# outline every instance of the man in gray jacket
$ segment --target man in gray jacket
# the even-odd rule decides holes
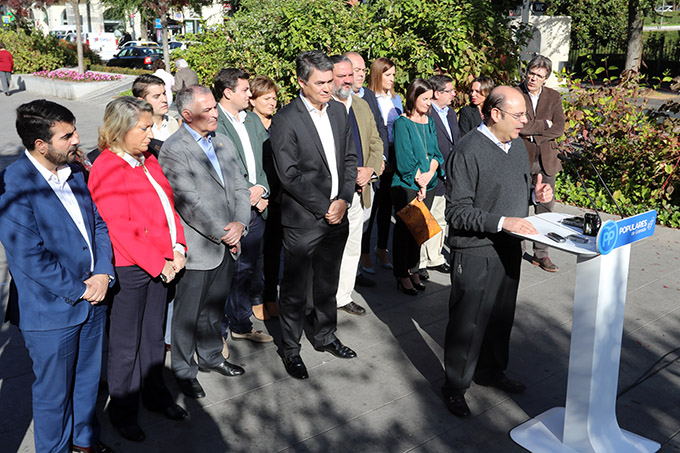
[[[228,377],[244,374],[243,368],[229,363],[223,358],[220,325],[223,314],[224,303],[228,296],[234,263],[240,252],[240,239],[245,234],[250,214],[249,193],[245,178],[239,170],[234,145],[226,136],[214,132],[217,127],[217,104],[211,91],[206,87],[195,85],[183,90],[177,95],[176,105],[185,122],[162,146],[159,161],[173,189],[176,209],[182,220],[187,242],[187,257],[186,270],[177,285],[172,326],[172,369],[183,393],[189,397],[201,398],[206,395],[196,377],[198,371],[216,371]]]

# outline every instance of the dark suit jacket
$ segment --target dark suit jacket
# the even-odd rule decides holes
[[[561,162],[557,156],[558,151],[555,139],[563,135],[565,128],[565,119],[563,111],[561,95],[557,91],[543,86],[537,105],[535,115],[534,113],[532,103],[525,85],[523,82],[520,87],[524,96],[528,121],[522,129],[520,134],[526,146],[530,164],[538,159],[542,169],[548,175],[553,176],[563,168]],[[550,120],[553,124],[549,128],[545,120]],[[533,136],[533,143],[529,138]]]
[[[81,298],[86,289],[84,281],[94,274],[114,275],[112,260],[112,250],[107,228],[92,200],[84,180],[82,169],[76,165],[71,165],[72,173],[68,180],[68,184],[76,198],[86,227],[94,259],[94,270],[90,273],[91,259],[86,242],[64,206],[52,189],[24,153],[20,158],[0,173],[0,240],[4,245],[12,280],[9,299],[7,318],[23,330],[45,331],[78,325],[85,321],[93,306]]]
[[[475,129],[481,124],[482,120],[478,107],[474,105],[468,105],[461,108],[459,112],[459,117],[458,119],[460,131],[462,136],[466,135],[470,131]]]
[[[290,103],[274,115],[270,131],[275,167],[280,180],[283,192],[281,201],[282,225],[290,227],[311,228],[326,223],[325,217],[331,202],[331,175],[322,144],[311,117],[299,95]],[[355,190],[357,171],[357,158],[347,113],[343,104],[330,100],[327,111],[332,128],[335,147],[339,185],[337,198],[351,203]]]
[[[428,114],[434,121],[439,149],[442,154],[445,163],[448,159],[449,155],[451,155],[455,146],[458,142],[461,136],[455,111],[451,108],[448,109],[447,118],[452,137],[450,138],[445,126],[437,112],[431,107]],[[446,192],[445,188],[446,176],[443,171],[439,174],[439,179],[435,194],[437,196],[443,196]]]
[[[389,154],[389,150],[388,131],[383,119],[375,94],[372,90],[364,87],[364,94],[363,99],[368,103],[375,120],[377,129],[380,137],[383,143],[383,155],[386,160]]]
[[[229,138],[221,134],[215,134],[212,141],[220,166],[224,182],[224,186],[205,153],[184,125],[164,142],[158,160],[164,173],[171,185],[175,200],[175,207],[182,220],[188,250],[186,268],[190,270],[212,270],[220,265],[228,249],[220,238],[225,235],[224,228],[230,222],[236,221],[248,226],[250,219],[250,208],[249,193],[246,181],[238,165],[234,146]]]
[[[263,166],[263,143],[270,138],[258,116],[254,112],[246,111],[245,125],[250,141],[254,156],[256,171],[255,177],[257,184],[262,186],[266,189],[268,197],[270,189],[266,175]],[[248,169],[243,145],[237,132],[220,107],[218,107],[218,126],[216,132],[223,134],[230,138],[236,148],[237,160],[243,175],[249,188],[253,186],[249,179]],[[266,209],[262,217],[266,219]]]

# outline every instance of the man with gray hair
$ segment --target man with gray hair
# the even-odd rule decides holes
[[[352,61],[347,56],[335,55],[330,58],[334,62],[333,77],[333,98],[344,105],[347,111],[357,157],[357,174],[356,187],[351,204],[348,209],[349,233],[342,257],[338,290],[336,296],[338,309],[354,315],[364,315],[367,311],[351,299],[352,291],[355,285],[373,287],[377,283],[367,276],[357,272],[361,250],[361,242],[365,221],[369,218],[372,199],[372,183],[377,181],[384,167],[383,158],[383,143],[380,137],[368,103],[353,93],[354,74]]]
[[[348,223],[346,212],[352,202],[357,178],[357,159],[347,113],[343,105],[331,99],[333,76],[333,62],[321,51],[306,51],[297,56],[295,67],[301,94],[272,118],[271,135],[274,163],[282,188],[281,207],[285,266],[280,288],[279,306],[283,345],[283,362],[288,373],[298,379],[308,379],[307,370],[300,356],[300,341],[306,316],[307,298],[314,300],[310,317],[313,321],[313,334],[308,336],[315,349],[346,359],[356,357],[356,353],[341,343],[335,335],[337,324],[336,296],[341,258],[348,234]]]
[[[552,89],[544,86],[552,71],[552,63],[550,59],[541,55],[536,55],[528,64],[523,82],[520,86],[526,103],[527,122],[520,134],[527,149],[531,170],[532,180],[536,180],[537,175],[541,175],[544,182],[550,184],[554,191],[556,175],[562,168],[561,161],[557,158],[558,152],[556,139],[564,134],[565,126],[565,121],[560,93]],[[548,255],[548,246],[534,242],[532,263],[544,270],[550,272],[557,272],[560,268],[552,262]],[[553,211],[554,200],[534,207],[537,214]]]
[[[172,93],[179,92],[185,88],[199,84],[198,76],[197,76],[196,72],[191,69],[185,59],[178,59],[175,63],[177,70],[175,76],[174,82],[172,86]]]
[[[173,190],[176,209],[181,218],[186,237],[187,253],[186,270],[177,285],[172,322],[172,369],[183,393],[191,398],[202,398],[206,394],[196,378],[198,371],[215,371],[226,376],[236,376],[244,373],[243,368],[228,362],[222,356],[222,340],[220,328],[225,302],[229,293],[235,259],[239,257],[241,237],[246,234],[250,216],[250,199],[246,181],[239,168],[233,143],[224,135],[216,133],[218,113],[215,99],[210,89],[195,84],[180,91],[176,97],[176,105],[184,120],[183,125],[164,142],[158,160]]]

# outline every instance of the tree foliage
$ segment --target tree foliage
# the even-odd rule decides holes
[[[572,17],[571,34],[571,45],[577,48],[581,48],[598,43],[610,43],[616,45],[623,46],[625,42],[628,13],[628,0],[551,0],[548,4],[548,15],[566,15]]]
[[[301,51],[318,49],[330,54],[356,51],[364,56],[368,63],[378,57],[390,57],[397,65],[396,89],[403,93],[414,76],[428,77],[439,72],[453,77],[457,86],[464,88],[477,75],[489,75],[500,81],[509,81],[516,75],[518,58],[518,43],[512,39],[517,34],[508,28],[506,16],[492,7],[490,2],[483,0],[375,0],[366,4],[347,4],[341,0],[242,0],[238,12],[216,32],[187,37],[204,44],[190,48],[182,55],[198,73],[202,83],[210,85],[218,69],[227,66],[241,67],[249,73],[268,75],[280,84],[283,99],[290,99],[298,90],[295,75],[294,59]]]

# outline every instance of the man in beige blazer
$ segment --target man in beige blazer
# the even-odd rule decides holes
[[[348,57],[338,55],[330,57],[334,64],[333,75],[333,98],[343,104],[347,109],[358,159],[356,189],[352,202],[348,210],[349,234],[342,257],[337,295],[337,308],[353,315],[362,315],[366,313],[365,308],[351,300],[352,291],[355,285],[366,286],[375,286],[375,281],[362,274],[356,274],[361,252],[361,244],[364,222],[369,217],[372,198],[372,183],[377,180],[384,168],[383,153],[383,143],[380,137],[370,108],[367,102],[353,94],[354,73],[352,63]]]

